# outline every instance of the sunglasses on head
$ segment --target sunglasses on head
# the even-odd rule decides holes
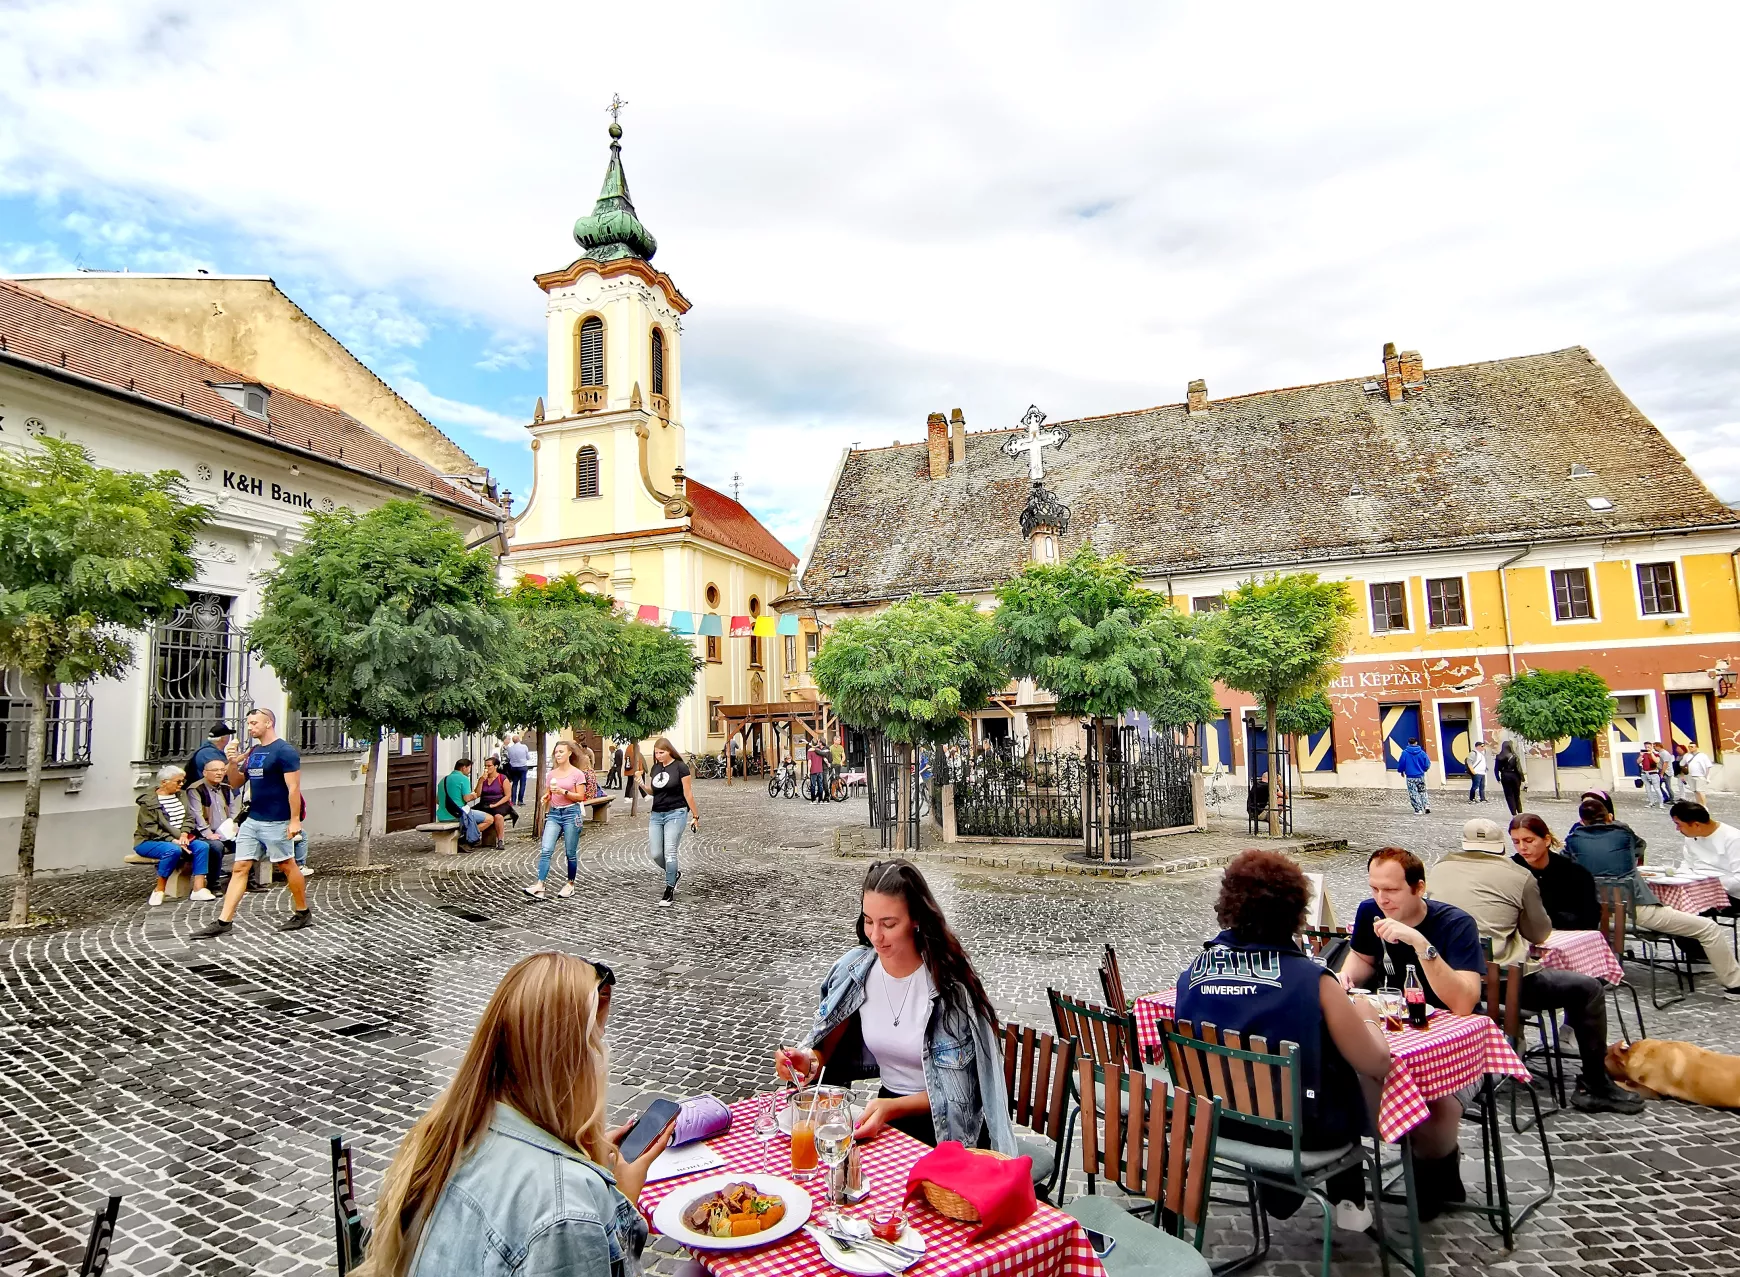
[[[594,959],[585,959],[594,970],[601,995],[616,983],[616,977],[614,971],[604,962]]]

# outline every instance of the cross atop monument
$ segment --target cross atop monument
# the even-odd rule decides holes
[[[1009,436],[1002,449],[1009,457],[1018,458],[1023,451],[1027,453],[1031,480],[1037,484],[1043,479],[1042,449],[1049,446],[1062,446],[1072,435],[1066,427],[1056,426],[1049,431],[1041,430],[1047,415],[1034,405],[1030,405],[1021,422],[1026,434]]]
[[[619,115],[621,110],[628,105],[618,94],[613,93],[613,99],[611,104],[606,108],[608,113],[612,115],[613,124],[619,124]]]

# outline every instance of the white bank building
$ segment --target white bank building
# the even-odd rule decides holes
[[[364,511],[394,497],[417,497],[451,519],[469,544],[500,544],[502,512],[490,493],[459,477],[449,478],[339,409],[279,389],[0,279],[0,449],[28,451],[47,435],[76,441],[110,469],[181,472],[189,498],[211,507],[214,516],[194,551],[199,567],[185,606],[150,632],[133,635],[136,659],[124,677],[53,689],[36,863],[39,873],[112,867],[131,845],[136,801],[164,762],[185,763],[219,720],[237,726],[255,705],[276,711],[283,735],[301,750],[310,836],[350,836],[358,830],[365,749],[332,721],[294,716],[275,677],[246,653],[242,631],[257,610],[262,572],[297,541],[308,512],[345,506]],[[430,817],[436,780],[464,743],[389,737],[375,805],[376,832],[406,828]],[[15,872],[23,802],[28,706],[16,671],[5,671],[0,696],[0,876]]]

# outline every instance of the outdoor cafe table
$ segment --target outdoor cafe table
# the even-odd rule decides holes
[[[1664,907],[1695,915],[1728,908],[1730,900],[1719,876],[1713,875],[1702,876],[1674,875],[1655,877],[1645,875],[1646,882]]]
[[[1440,1010],[1434,1013],[1424,1030],[1408,1027],[1386,1036],[1394,1063],[1384,1084],[1376,1123],[1384,1141],[1394,1143],[1429,1117],[1428,1103],[1480,1082],[1489,1074],[1528,1080],[1529,1072],[1500,1029],[1489,1017],[1482,1015],[1458,1016]],[[1144,1057],[1160,1044],[1160,1019],[1173,1018],[1175,991],[1170,989],[1136,998],[1135,1014]]]
[[[906,1271],[909,1277],[964,1277],[968,1273],[990,1272],[1002,1277],[1106,1277],[1080,1225],[1073,1218],[1042,1202],[1027,1220],[976,1243],[968,1239],[975,1226],[948,1219],[916,1200],[907,1207],[909,1221],[926,1238],[925,1256]],[[707,1143],[725,1160],[723,1167],[646,1185],[638,1205],[649,1217],[664,1198],[710,1175],[762,1173],[764,1151],[770,1171],[790,1178],[789,1140],[781,1134],[764,1146],[753,1134],[753,1100],[733,1104],[731,1128]],[[717,1277],[837,1277],[838,1271],[823,1257],[814,1239],[801,1230],[767,1246],[744,1251],[696,1251],[696,1257]],[[930,1149],[902,1132],[887,1127],[861,1147],[862,1163],[872,1194],[849,1210],[866,1217],[874,1207],[898,1205],[904,1193],[909,1170]],[[824,1166],[809,1183],[815,1205],[821,1207],[827,1171]]]
[[[1624,972],[1605,933],[1598,931],[1554,930],[1536,949],[1537,956],[1544,967],[1584,974],[1610,985],[1623,982]]]

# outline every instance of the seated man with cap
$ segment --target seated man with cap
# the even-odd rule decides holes
[[[1530,959],[1530,944],[1544,941],[1554,931],[1533,873],[1508,858],[1504,830],[1493,820],[1478,818],[1464,824],[1460,852],[1445,856],[1431,869],[1432,898],[1459,908],[1474,919],[1482,937],[1491,942],[1494,963],[1501,967],[1521,964],[1524,968],[1519,1003],[1524,1012],[1562,1011],[1576,1038],[1583,1071],[1572,1105],[1586,1111],[1638,1112],[1643,1106],[1642,1098],[1615,1086],[1606,1073],[1605,989],[1599,981],[1581,973],[1545,968]]]

